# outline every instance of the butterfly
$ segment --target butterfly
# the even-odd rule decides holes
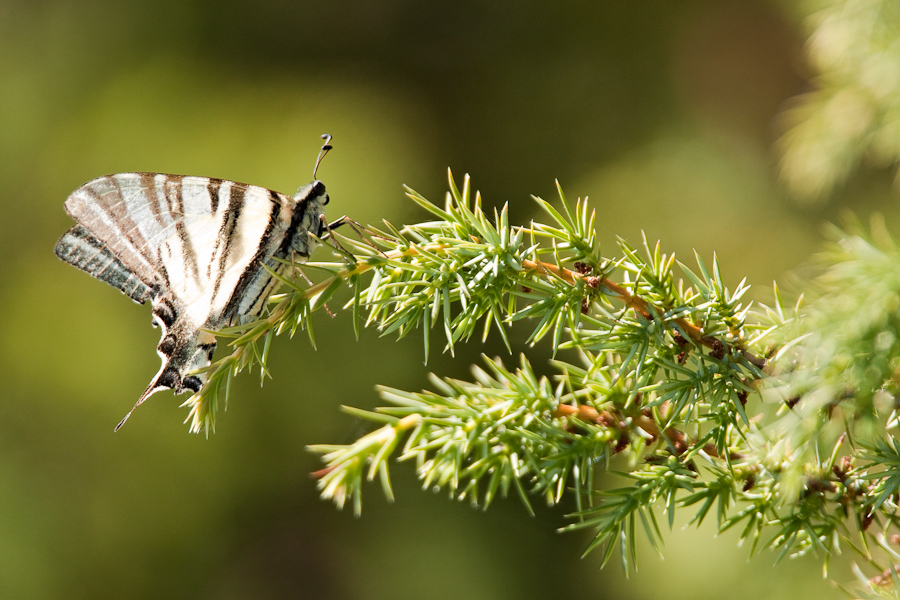
[[[341,223],[327,224],[321,211],[330,200],[323,183],[315,178],[319,163],[331,147],[328,133],[315,164],[313,182],[301,187],[293,197],[262,187],[215,178],[154,173],[119,173],[96,178],[73,191],[64,203],[67,213],[77,222],[59,239],[54,250],[59,258],[118,289],[139,304],[151,303],[153,325],[162,329],[157,351],[163,364],[141,396],[117,427],[117,431],[146,398],[163,389],[171,389],[178,393],[201,391],[207,375],[191,372],[210,365],[216,345],[215,330],[249,321],[259,314],[279,280],[272,273],[283,274],[288,262],[304,262],[324,231]]]

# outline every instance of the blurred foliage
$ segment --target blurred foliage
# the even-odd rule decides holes
[[[835,0],[824,3],[808,20],[812,32],[808,44],[809,59],[815,74],[815,89],[798,98],[784,116],[789,129],[780,140],[783,177],[791,191],[802,200],[813,201],[827,197],[836,186],[842,185],[864,159],[879,167],[897,166],[900,161],[900,5],[893,0]]]

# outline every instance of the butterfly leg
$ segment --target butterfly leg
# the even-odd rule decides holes
[[[336,229],[344,225],[347,225],[355,222],[346,215],[341,217],[330,223],[325,224],[325,228],[328,232]],[[319,215],[324,224],[325,222],[324,215]]]
[[[329,224],[323,215],[318,216],[320,220],[318,237],[323,240],[327,238],[336,251],[348,258],[352,262],[356,262],[354,255],[350,252],[337,240],[333,234],[333,230],[341,226],[352,222],[346,215]],[[327,233],[327,236],[323,236],[322,233]]]
[[[355,232],[360,239],[384,257],[384,252],[376,246],[370,237],[380,237],[375,232],[371,231],[346,215],[343,216],[330,223],[326,223],[324,219],[324,215],[319,215],[322,223],[320,231],[323,229],[328,232],[330,239],[335,240],[331,232],[341,226],[348,225]]]

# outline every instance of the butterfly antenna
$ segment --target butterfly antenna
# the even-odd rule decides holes
[[[322,160],[329,150],[333,148],[330,144],[332,137],[330,134],[323,134],[321,137],[325,142],[321,148],[320,152],[317,158],[314,169],[313,179],[315,180],[317,171]]]

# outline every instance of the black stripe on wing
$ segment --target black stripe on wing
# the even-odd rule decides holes
[[[228,208],[221,223],[217,240],[212,252],[213,257],[218,257],[215,269],[215,278],[213,282],[213,297],[219,294],[223,279],[226,274],[226,268],[235,240],[235,233],[239,225],[246,191],[245,187],[231,186]],[[210,263],[208,274],[213,275],[212,263]]]
[[[67,212],[79,223],[105,244],[112,253],[133,272],[143,276],[145,271],[154,271],[165,278],[165,271],[159,263],[161,247],[174,237],[185,248],[184,261],[179,264],[179,272],[198,281],[201,268],[193,251],[184,220],[186,216],[182,182],[186,179],[197,180],[192,189],[200,187],[207,193],[218,193],[218,187],[206,178],[188,178],[178,175],[151,173],[119,173],[98,178],[83,185],[71,194],[65,204]],[[196,216],[211,216],[210,209],[214,202],[209,199],[202,207],[192,206]],[[157,283],[164,285],[169,280],[165,279]]]
[[[150,282],[145,282],[121,261],[99,240],[81,225],[74,225],[56,243],[55,252],[59,258],[118,289],[140,304],[156,296],[160,289],[151,282],[158,277],[148,278]]]
[[[156,211],[145,210],[140,217],[127,210],[125,201],[122,197],[118,175],[98,178],[78,188],[67,199],[65,205],[66,211],[81,225],[105,245],[105,247],[133,272],[143,275],[145,271],[156,271],[155,253],[141,252],[139,248],[146,242],[134,218],[148,221],[157,219]],[[134,174],[146,185],[152,185],[153,179],[151,174]],[[170,225],[170,221],[160,221],[152,228],[156,230]]]
[[[270,191],[272,204],[271,212],[264,232],[258,242],[252,259],[241,275],[222,314],[230,319],[239,312],[240,307],[248,291],[254,288],[258,288],[257,297],[246,305],[248,309],[256,306],[259,294],[271,292],[273,276],[262,266],[267,254],[271,253],[271,247],[280,247],[281,241],[273,238],[277,227],[280,208],[276,192]],[[282,236],[291,235],[290,227]]]

